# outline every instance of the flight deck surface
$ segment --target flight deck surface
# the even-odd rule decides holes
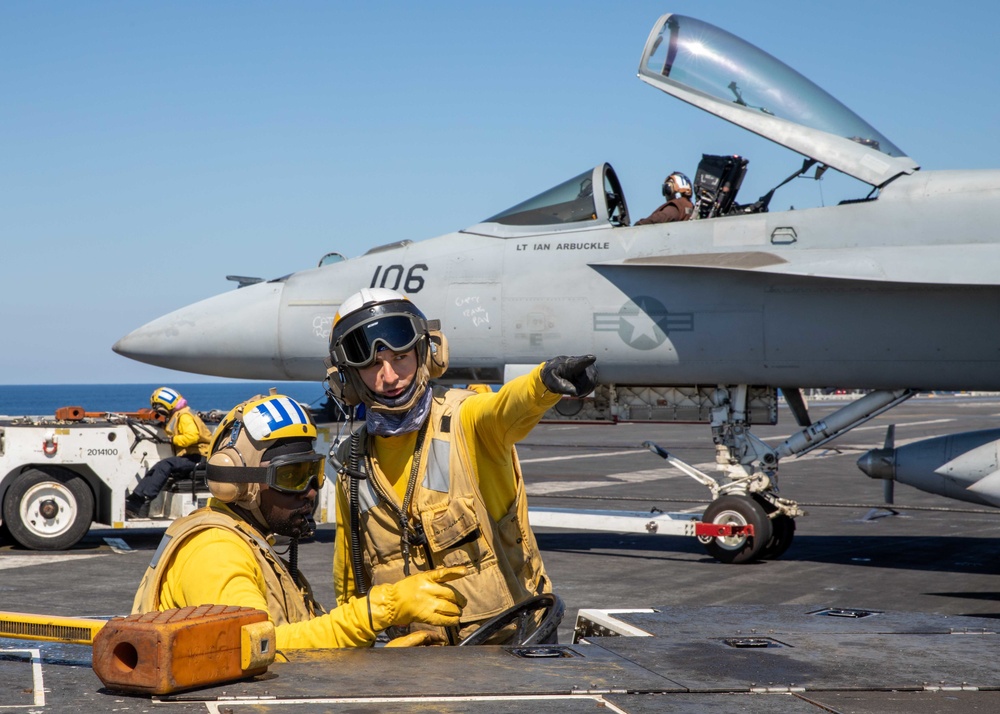
[[[573,644],[555,646],[329,650],[290,653],[289,662],[273,664],[267,673],[254,679],[149,699],[106,692],[89,668],[89,649],[80,646],[44,645],[32,651],[9,649],[0,659],[2,705],[54,711],[140,711],[154,704],[165,711],[280,712],[375,712],[390,707],[403,711],[475,712],[577,712],[603,704],[613,711],[635,713],[658,711],[950,711],[995,711],[1000,702],[1000,675],[994,665],[999,638],[994,621],[968,617],[859,611],[830,610],[785,605],[691,608],[653,607],[654,612],[616,615],[629,625],[646,629],[651,637],[598,636]]]
[[[1000,710],[1000,673],[995,666],[1000,620],[1000,510],[977,508],[897,485],[898,516],[868,508],[881,501],[881,484],[864,476],[853,464],[863,451],[881,444],[887,423],[897,423],[896,442],[996,425],[1000,399],[935,397],[914,399],[830,444],[824,451],[781,463],[781,494],[807,504],[790,550],[778,560],[727,566],[710,559],[695,538],[539,529],[538,538],[549,573],[568,610],[559,635],[564,657],[517,657],[505,648],[336,651],[295,654],[290,663],[273,665],[262,681],[229,685],[158,700],[107,694],[90,668],[88,647],[0,640],[0,708],[29,711],[323,712],[578,712],[605,706],[607,711],[930,712]],[[519,448],[532,505],[591,508],[696,510],[707,502],[707,491],[639,445],[650,438],[690,463],[704,466],[713,460],[712,446],[706,426],[543,424]],[[30,552],[5,542],[0,548],[0,609],[68,616],[109,616],[128,613],[134,590],[162,532],[92,530],[74,550],[55,553]],[[623,623],[654,636],[590,638],[590,644],[570,644],[577,611],[589,608],[655,609],[652,613],[614,614]],[[332,527],[325,526],[300,549],[300,564],[324,604],[331,604]],[[777,426],[754,428],[768,442],[793,432],[792,421],[783,409]],[[833,404],[815,401],[809,408],[817,419]],[[726,643],[726,639],[751,640],[746,647]],[[817,614],[828,609],[845,611],[833,616]]]

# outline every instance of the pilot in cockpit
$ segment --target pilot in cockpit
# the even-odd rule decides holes
[[[692,184],[686,175],[680,172],[673,172],[665,180],[662,187],[663,195],[667,201],[661,205],[648,217],[638,220],[634,225],[654,224],[688,220],[693,216],[694,206],[691,200],[692,192]]]

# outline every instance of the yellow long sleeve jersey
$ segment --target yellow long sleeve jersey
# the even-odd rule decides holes
[[[179,546],[167,568],[159,593],[159,610],[205,604],[221,604],[251,607],[269,612],[264,574],[254,555],[238,535],[219,528],[211,528],[191,535]],[[276,645],[279,650],[368,646],[374,642],[375,634],[369,626],[366,598],[354,598],[330,612],[302,621],[276,625]],[[272,621],[282,620],[270,612]]]
[[[171,441],[175,455],[181,455],[199,453],[206,458],[209,454],[209,446],[212,434],[201,419],[191,411],[190,407],[183,407],[175,412],[168,421],[164,428]]]
[[[458,414],[458,421],[468,445],[469,456],[486,508],[494,520],[499,520],[510,508],[517,494],[517,477],[513,464],[513,446],[530,433],[545,413],[561,399],[562,395],[547,390],[541,380],[541,364],[530,372],[507,383],[497,392],[476,393],[464,400]],[[402,503],[412,463],[417,435],[416,431],[398,436],[374,438],[373,456]],[[355,594],[350,555],[350,515],[348,494],[341,488],[338,480],[337,507],[337,523],[334,564],[334,586],[338,604],[347,602]]]

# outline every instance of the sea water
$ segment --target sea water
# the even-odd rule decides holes
[[[150,384],[0,385],[0,415],[13,416],[33,415],[38,416],[53,415],[56,409],[66,406],[76,406],[90,412],[128,412],[150,407],[150,395],[157,387],[168,386],[180,392],[194,411],[220,410],[227,411],[240,402],[259,394],[267,394],[272,387],[309,407],[320,409],[326,400],[322,384],[318,382],[234,382],[222,382]]]

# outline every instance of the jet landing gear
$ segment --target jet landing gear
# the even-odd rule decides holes
[[[646,441],[643,445],[659,455],[672,465],[710,489],[713,498],[700,519],[701,523],[730,528],[730,533],[717,535],[699,534],[698,539],[710,556],[723,563],[739,564],[764,559],[775,559],[785,552],[793,540],[795,528],[794,517],[804,514],[795,502],[777,497],[773,477],[760,472],[754,476],[744,471],[744,478],[734,477],[730,469],[731,483],[721,486],[716,479],[677,458],[655,443]]]
[[[839,409],[820,421],[812,423],[798,389],[782,388],[787,403],[802,430],[774,448],[754,436],[750,431],[748,396],[752,391],[747,385],[718,387],[709,391],[711,427],[716,448],[716,462],[724,477],[717,479],[678,459],[658,445],[648,442],[642,444],[710,490],[713,500],[700,518],[689,512],[593,510],[528,507],[531,526],[626,533],[696,536],[710,555],[724,563],[744,563],[780,557],[791,545],[795,532],[795,518],[804,514],[796,502],[779,496],[776,479],[779,460],[786,456],[805,454],[916,394],[915,390],[875,391]]]
[[[726,563],[743,563],[780,557],[794,540],[795,518],[805,514],[795,502],[778,496],[777,479],[778,462],[782,457],[807,453],[915,395],[917,390],[874,391],[834,412],[825,419],[814,423],[810,420],[799,389],[784,389],[786,401],[802,429],[774,449],[751,434],[746,418],[746,384],[733,387],[720,387],[716,396],[718,406],[712,411],[712,430],[717,452],[716,462],[730,481],[724,484],[670,454],[663,448],[649,441],[643,444],[674,466],[710,489],[713,499],[701,518],[703,523],[732,527],[733,534],[713,536],[699,535],[699,540],[712,557]]]

